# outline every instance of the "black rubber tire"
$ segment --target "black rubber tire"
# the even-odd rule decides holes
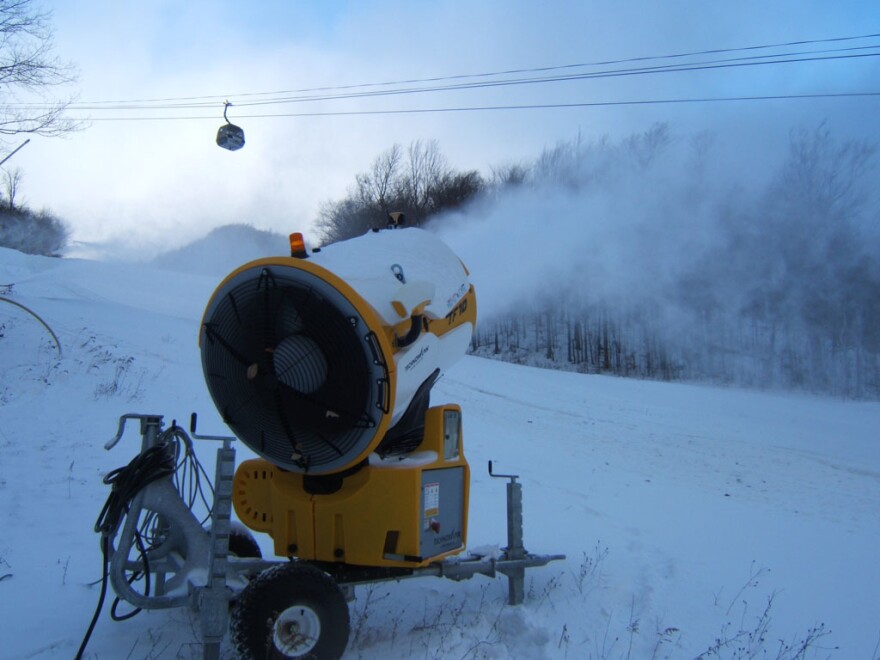
[[[254,558],[258,559],[262,558],[262,552],[259,545],[253,535],[247,530],[233,526],[230,532],[229,541],[229,554],[239,558]]]
[[[338,584],[328,575],[312,565],[301,562],[292,562],[267,569],[254,578],[241,593],[233,609],[230,623],[232,640],[240,659],[290,659],[339,660],[346,648],[350,631],[350,619],[348,605]],[[318,621],[320,630],[314,643],[305,652],[285,651],[276,644],[276,623],[282,614],[298,610],[299,606]],[[278,630],[286,630],[279,622]]]

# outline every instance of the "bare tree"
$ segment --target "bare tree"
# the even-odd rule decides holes
[[[315,223],[323,242],[328,244],[354,237],[364,233],[374,226],[383,226],[375,222],[375,209],[369,206],[365,206],[356,199],[357,190],[341,200],[324,202],[319,209],[318,217]]]
[[[437,183],[431,195],[432,196],[432,211],[450,210],[458,208],[475,198],[486,186],[485,182],[477,170],[472,170],[467,172],[459,173],[450,172],[442,177]]]
[[[392,202],[393,189],[394,183],[398,176],[402,157],[402,151],[400,145],[396,144],[376,158],[373,163],[369,172],[357,175],[356,179],[358,193],[364,205],[370,205],[378,207],[384,217],[389,211],[396,210],[389,207]]]
[[[691,157],[691,169],[695,177],[702,178],[705,174],[706,168],[711,150],[716,140],[716,135],[707,129],[694,134],[690,139]]]
[[[60,100],[48,92],[76,80],[76,72],[73,66],[62,62],[53,55],[53,36],[48,14],[39,10],[32,0],[0,0],[0,135],[12,135],[22,133],[55,136],[76,130],[80,124],[66,116],[66,111],[72,99]]]
[[[778,191],[783,199],[799,201],[803,209],[809,209],[812,215],[820,217],[822,224],[856,217],[863,208],[873,190],[867,178],[876,167],[877,145],[866,140],[834,140],[824,122],[811,132],[803,129],[792,131],[788,162],[778,182]]]
[[[409,168],[408,175],[400,179],[401,186],[400,195],[407,209],[408,222],[418,227],[434,209],[433,198],[435,193],[445,178],[451,174],[446,158],[442,153],[436,140],[423,141],[417,140],[410,144],[408,152],[409,160],[408,164]]]
[[[647,169],[655,160],[660,155],[671,145],[671,138],[668,124],[660,122],[653,125],[646,131],[629,137],[626,141],[628,147],[640,168]]]
[[[15,210],[16,206],[16,197],[20,189],[23,176],[22,168],[16,168],[13,170],[3,170],[4,178],[3,185],[4,185],[6,197],[5,201],[9,210]]]
[[[509,163],[491,167],[491,175],[489,183],[497,188],[515,187],[524,184],[529,176],[531,167],[520,163]]]

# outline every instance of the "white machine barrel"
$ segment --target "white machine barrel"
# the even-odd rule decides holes
[[[209,391],[221,415],[238,437],[263,458],[286,470],[316,474],[337,473],[361,464],[401,419],[424,383],[429,383],[465,353],[473,330],[472,322],[458,323],[455,313],[471,290],[466,269],[456,255],[435,235],[419,229],[396,229],[373,233],[329,246],[305,258],[279,257],[258,260],[241,266],[221,283],[206,306],[200,338],[203,369]]]

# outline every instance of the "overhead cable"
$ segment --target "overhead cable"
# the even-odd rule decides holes
[[[168,109],[208,107],[217,104],[217,99],[230,98],[241,99],[234,104],[238,106],[313,100],[324,100],[359,97],[363,95],[382,95],[412,93],[416,91],[444,91],[448,89],[468,89],[489,86],[509,85],[641,74],[662,71],[691,71],[706,68],[728,68],[735,65],[746,66],[763,59],[766,63],[785,63],[874,56],[879,53],[854,54],[850,57],[826,57],[780,60],[778,58],[880,48],[880,44],[811,51],[800,51],[687,63],[580,73],[562,76],[493,80],[452,85],[372,91],[359,94],[322,94],[317,96],[291,97],[282,95],[309,94],[320,92],[347,92],[351,90],[484,78],[546,72],[580,68],[606,66],[663,60],[674,60],[705,55],[746,52],[776,48],[846,42],[880,38],[880,32],[871,34],[793,41],[733,48],[720,48],[662,55],[646,56],[567,64],[425,78],[263,92],[227,93],[215,95],[108,101],[90,101],[73,104],[72,108],[81,110]],[[252,97],[270,97],[251,101],[244,100]]]
[[[351,116],[418,114],[460,112],[580,108],[595,107],[707,103],[810,99],[871,98],[880,98],[880,91],[763,95],[719,97],[706,97],[578,102],[470,106],[394,109],[273,113],[243,114],[236,116],[241,119],[300,117]],[[217,120],[215,115],[201,116],[101,117],[90,119],[94,121],[170,121],[193,120]]]

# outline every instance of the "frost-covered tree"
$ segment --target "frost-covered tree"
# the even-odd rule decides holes
[[[69,230],[65,223],[53,214],[45,210],[36,212],[26,209],[17,208],[0,210],[0,247],[6,247],[18,250],[26,253],[47,256],[60,256],[67,244],[69,236]]]
[[[525,277],[510,276],[507,286],[510,312],[499,317],[483,317],[473,342],[475,352],[523,363],[661,379],[702,379],[748,385],[795,387],[852,396],[880,396],[880,205],[875,185],[876,146],[864,140],[838,140],[824,127],[792,131],[788,153],[776,170],[765,171],[763,182],[741,183],[707,133],[688,140],[675,139],[660,125],[621,141],[576,139],[544,151],[515,186],[498,185],[491,199],[492,208],[481,208],[504,245],[502,230],[515,218],[524,230],[516,236],[541,235],[549,249],[530,253]],[[542,212],[531,223],[526,215],[539,205]]]

